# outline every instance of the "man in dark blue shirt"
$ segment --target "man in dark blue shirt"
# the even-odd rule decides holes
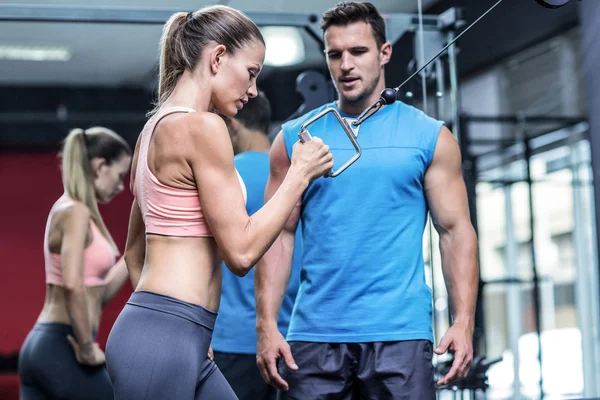
[[[224,266],[223,271],[221,302],[212,339],[212,345],[214,352],[214,360],[240,400],[268,400],[276,398],[276,389],[264,382],[256,365],[256,316],[254,290],[254,268],[243,278],[236,276]],[[260,92],[256,98],[251,98],[235,118],[226,119],[235,154],[235,166],[243,180],[247,191],[246,209],[250,216],[263,206],[265,189],[269,175],[269,158],[270,142],[268,135],[271,113],[270,104],[264,93]],[[289,286],[283,301],[278,319],[278,328],[282,335],[286,335],[291,313],[299,283],[299,258],[296,256]],[[296,237],[296,249],[301,247],[299,233]]]

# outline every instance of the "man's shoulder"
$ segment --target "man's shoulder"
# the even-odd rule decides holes
[[[428,114],[423,110],[415,106],[405,103],[401,101],[396,101],[394,105],[399,115],[413,120],[421,121],[432,124],[438,125],[444,122],[433,117]]]

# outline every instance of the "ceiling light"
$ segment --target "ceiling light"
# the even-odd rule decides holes
[[[260,28],[266,43],[266,51],[264,65],[269,66],[287,66],[297,64],[305,60],[305,50],[303,40],[297,28],[291,27],[268,26]]]
[[[0,45],[0,60],[7,60],[32,61],[60,61],[65,62],[71,60],[71,54],[69,50],[65,48],[59,47],[29,46],[18,46]]]

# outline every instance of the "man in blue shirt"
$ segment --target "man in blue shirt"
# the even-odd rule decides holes
[[[436,399],[432,355],[454,350],[454,364],[448,374],[436,383],[443,384],[466,375],[472,360],[472,340],[478,279],[477,240],[469,216],[458,144],[448,129],[416,108],[397,101],[373,115],[354,131],[363,156],[336,178],[318,178],[305,190],[284,230],[256,267],[257,334],[257,363],[265,380],[283,390],[282,399]],[[385,87],[384,67],[390,60],[392,48],[385,38],[385,22],[371,3],[342,2],[325,13],[321,22],[329,71],[340,100],[325,105],[283,125],[271,148],[271,169],[265,199],[276,193],[290,166],[291,150],[303,123],[327,107],[335,107],[345,119],[355,118],[367,107],[375,102]],[[435,350],[433,344],[431,291],[426,282],[422,251],[422,242],[428,211],[439,234],[443,271],[453,310],[454,322]],[[286,339],[276,329],[276,317],[289,274],[294,246],[294,236],[299,220],[302,224],[303,239],[301,282]],[[354,149],[331,113],[309,126],[309,132],[330,146],[337,167],[354,155]]]
[[[232,274],[224,265],[223,272],[221,302],[211,343],[214,353],[214,360],[240,400],[267,400],[276,398],[276,389],[264,382],[256,365],[256,316],[254,294],[254,274],[253,269],[245,276],[241,278]],[[270,142],[268,135],[271,112],[270,104],[264,93],[260,92],[256,98],[251,99],[233,119],[226,119],[235,154],[235,166],[243,180],[247,191],[246,209],[250,216],[263,206],[265,188],[269,174],[269,154]],[[283,299],[283,303],[278,318],[278,330],[282,335],[286,334],[290,316],[299,283],[299,268],[294,266],[288,289]],[[294,264],[299,264],[299,258],[295,257]],[[300,247],[300,241],[296,241],[295,246]]]

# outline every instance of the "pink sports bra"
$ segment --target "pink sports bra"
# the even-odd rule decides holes
[[[168,115],[178,112],[195,112],[195,110],[184,107],[171,107],[160,111],[149,120],[142,131],[134,184],[133,193],[137,201],[148,233],[170,236],[213,237],[212,233],[205,219],[200,203],[198,191],[194,189],[184,189],[171,187],[161,183],[151,171],[147,164],[149,143],[156,126],[161,119]],[[245,200],[247,196],[245,185],[238,172],[238,176]]]
[[[114,266],[117,255],[111,244],[104,236],[93,221],[89,220],[92,234],[92,241],[89,246],[85,248],[83,256],[84,282],[84,286],[102,286],[106,284],[106,277],[110,269]],[[64,286],[62,276],[62,265],[61,254],[50,253],[48,240],[49,234],[46,232],[44,243],[44,252],[46,276],[46,282],[52,284],[59,286]],[[51,225],[48,221],[47,228]]]

